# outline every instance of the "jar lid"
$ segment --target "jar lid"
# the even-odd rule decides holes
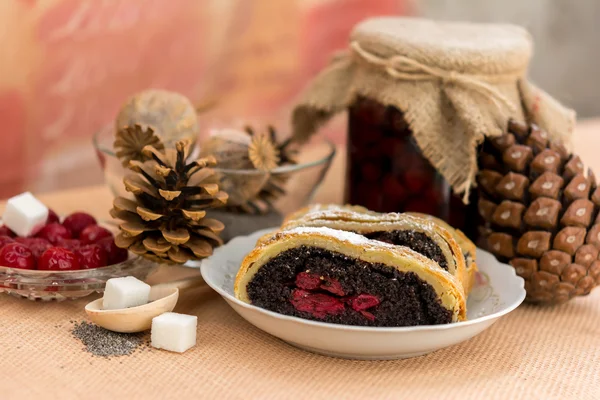
[[[357,42],[364,50],[382,57],[391,57],[399,54],[431,67],[471,74],[518,74],[526,70],[532,51],[532,41],[528,32],[519,26],[507,24],[482,24],[458,22],[443,22],[414,18],[392,17],[380,17],[366,20],[356,26],[351,34],[351,41]]]

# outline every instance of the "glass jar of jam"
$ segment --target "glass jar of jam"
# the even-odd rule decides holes
[[[469,231],[467,222],[469,218],[468,208],[459,197],[453,195],[451,187],[422,154],[401,111],[391,106],[385,106],[371,99],[360,97],[349,107],[347,174],[345,192],[345,203],[361,205],[378,212],[400,212],[411,211],[429,214],[440,218],[463,231]]]

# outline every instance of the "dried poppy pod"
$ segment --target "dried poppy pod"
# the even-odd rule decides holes
[[[279,150],[268,135],[255,135],[250,132],[234,129],[224,129],[213,132],[209,138],[200,146],[200,157],[211,156],[215,158],[220,169],[231,170],[219,172],[216,176],[221,188],[229,194],[228,206],[242,206],[255,197],[264,187],[270,177],[270,170],[277,167],[279,162]]]
[[[113,146],[116,152],[116,156],[121,162],[124,167],[128,167],[130,161],[134,160],[139,161],[145,161],[149,159],[143,152],[144,147],[149,145],[160,151],[164,150],[164,145],[159,138],[154,132],[152,128],[143,129],[140,125],[137,124],[132,126],[128,126],[116,132],[115,139]]]
[[[251,214],[266,214],[273,210],[273,206],[274,202],[286,193],[285,187],[289,179],[290,175],[286,173],[271,173],[270,177],[258,193],[243,204],[236,206],[229,206],[225,207],[230,211]],[[297,164],[298,147],[296,143],[290,138],[279,141],[274,127],[270,126],[267,129],[267,134],[261,133],[256,133],[250,126],[244,129],[253,137],[260,137],[262,141],[268,140],[273,144],[278,156],[278,162],[277,166],[292,165]],[[255,147],[260,149],[260,145]],[[250,153],[251,159],[254,158]]]
[[[138,93],[127,100],[120,109],[115,122],[115,131],[117,132],[129,126],[139,125],[144,128],[151,127],[160,138],[166,147],[173,147],[177,141],[184,139],[195,142],[199,132],[198,119],[196,109],[189,99],[180,93],[156,89],[150,89]]]
[[[481,239],[479,244],[495,254],[499,259],[509,262],[525,281],[527,300],[538,303],[555,304],[563,303],[576,296],[587,295],[600,281],[600,220],[598,213],[600,206],[600,189],[592,172],[585,169],[579,157],[568,153],[564,147],[550,142],[547,133],[534,124],[528,125],[511,121],[506,135],[485,140],[480,160],[481,169],[478,175],[478,210],[484,224],[480,226]]]

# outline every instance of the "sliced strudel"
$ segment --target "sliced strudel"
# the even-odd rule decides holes
[[[346,209],[329,209],[309,212],[301,217],[289,221],[280,228],[286,230],[301,226],[308,227],[324,227],[357,233],[369,238],[400,246],[405,246],[435,261],[439,266],[458,278],[465,288],[465,293],[468,293],[469,283],[469,277],[466,271],[465,258],[461,249],[450,232],[432,221],[412,215],[396,213],[383,214],[371,212],[367,213],[353,211]],[[260,241],[268,240],[268,236],[264,236]]]
[[[466,281],[462,282],[466,293],[470,293],[475,281],[476,274],[478,270],[476,263],[476,246],[463,232],[453,227],[441,219],[425,214],[412,212],[408,212],[408,214],[427,219],[447,230],[453,237],[461,249],[465,258],[465,262],[467,277]]]
[[[235,280],[235,295],[239,300],[282,314],[331,323],[370,326],[405,326],[441,324],[464,320],[466,316],[465,296],[459,281],[435,262],[408,248],[368,239],[358,234],[325,228],[311,228],[301,227],[277,233],[254,249],[244,260]]]
[[[300,219],[306,215],[317,212],[328,211],[342,211],[364,213],[366,214],[371,213],[375,213],[362,206],[350,205],[324,204],[313,204],[306,207],[300,209],[288,215],[283,221],[283,225],[285,225],[292,221]]]

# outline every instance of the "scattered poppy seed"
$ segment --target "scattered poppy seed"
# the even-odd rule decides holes
[[[143,344],[143,334],[130,334],[113,332],[87,322],[83,321],[79,323],[75,323],[72,333],[74,337],[80,340],[84,344],[86,351],[96,356],[105,357],[119,356],[128,355],[134,352],[139,346]]]

